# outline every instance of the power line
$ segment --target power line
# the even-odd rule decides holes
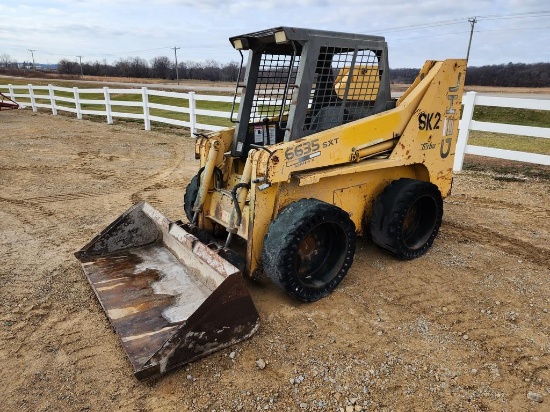
[[[393,38],[388,39],[389,42],[404,40],[414,39],[425,38],[433,38],[434,34],[430,34],[428,35],[414,36],[410,37],[410,36],[405,37]],[[438,36],[444,36],[449,35],[462,34],[467,33],[467,32],[463,30],[461,31],[442,33],[438,34]],[[477,33],[480,30],[476,30]]]
[[[545,17],[550,15],[550,11],[537,11],[533,12],[529,12],[515,13],[499,15],[495,15],[477,16],[478,19],[485,20],[490,20],[509,19],[522,18]]]
[[[431,23],[419,24],[389,28],[377,30],[371,30],[367,33],[385,33],[410,30],[412,29],[425,28],[444,26],[464,23],[465,19],[453,19],[449,20],[436,22]]]
[[[416,24],[376,30],[371,30],[367,33],[388,33],[411,30],[436,27],[453,25],[465,23],[469,18],[456,18],[458,19],[453,19],[421,24]],[[550,11],[537,11],[535,12],[516,13],[497,15],[476,16],[477,22],[484,20],[502,20],[526,18],[546,17],[550,16]]]
[[[535,27],[517,28],[497,29],[475,30],[477,31],[475,32],[489,32],[508,31],[512,31],[531,30],[546,29],[550,29],[550,26],[545,26],[543,27]]]
[[[154,48],[150,49],[127,51],[123,52],[105,53],[87,53],[87,56],[111,56],[136,53],[141,53],[160,50],[173,49],[173,47],[167,47]],[[226,49],[226,47],[221,45],[218,46],[214,45],[195,45],[188,48],[195,49],[215,49],[217,48],[222,49]],[[57,56],[70,56],[72,53],[61,53],[42,50],[38,50],[40,53],[45,54]],[[175,46],[179,49],[181,47]],[[24,50],[23,48],[19,50]],[[16,49],[18,48],[12,47]]]
[[[517,28],[495,29],[475,29],[474,32],[477,33],[490,32],[513,31],[531,30],[546,29],[550,29],[550,26],[545,26],[543,27],[533,27]],[[426,35],[401,37],[395,38],[389,38],[388,41],[395,41],[415,39],[424,38],[431,38],[435,35],[431,34]],[[443,33],[438,33],[438,36],[454,35],[459,34],[463,34],[468,33],[464,30],[460,31],[451,32]]]
[[[123,54],[140,53],[144,52],[160,50],[167,49],[172,49],[172,47],[167,46],[165,47],[155,48],[151,49],[139,50],[129,51],[123,52],[111,53],[97,54],[100,55],[118,55]]]

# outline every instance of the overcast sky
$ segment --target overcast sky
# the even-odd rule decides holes
[[[17,61],[31,61],[30,49],[34,49],[35,63],[56,63],[63,58],[74,60],[81,54],[83,61],[106,60],[110,62],[123,58],[138,56],[148,60],[156,56],[175,57],[170,47],[178,46],[178,60],[203,61],[209,59],[225,62],[238,60],[238,54],[228,42],[228,37],[282,25],[369,34],[384,35],[389,44],[390,67],[420,67],[426,59],[465,57],[470,29],[468,18],[478,16],[470,56],[470,66],[516,62],[550,62],[550,3],[546,0],[418,0],[414,1],[392,0],[146,0],[0,0],[0,55],[7,54]]]

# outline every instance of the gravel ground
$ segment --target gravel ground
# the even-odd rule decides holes
[[[0,141],[0,309],[0,393],[5,411],[35,411],[170,410],[187,411],[359,411],[380,410],[547,411],[550,407],[550,218],[549,168],[501,165],[487,169],[482,162],[455,177],[452,195],[445,202],[445,213],[440,234],[428,254],[412,262],[397,261],[365,239],[359,239],[354,265],[338,289],[329,297],[310,305],[291,300],[265,278],[248,286],[261,317],[261,329],[252,339],[205,358],[155,381],[136,381],[119,343],[72,254],[133,203],[145,199],[174,220],[184,217],[181,202],[184,188],[197,169],[191,138],[170,132],[144,132],[136,126],[106,124],[28,111],[2,111]]]

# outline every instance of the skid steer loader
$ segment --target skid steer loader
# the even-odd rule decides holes
[[[292,297],[309,302],[325,297],[339,285],[353,263],[356,235],[370,234],[374,243],[402,259],[413,259],[425,253],[431,246],[442,222],[443,200],[451,191],[453,161],[466,65],[466,60],[427,61],[411,86],[397,101],[391,98],[387,48],[383,37],[281,27],[229,38],[241,56],[241,70],[245,68],[239,101],[235,98],[231,115],[236,127],[197,136],[195,154],[201,165],[185,191],[183,207],[189,223],[170,221],[146,202],[137,203],[76,254],[91,284],[123,344],[138,379],[155,376],[251,336],[258,329],[259,317],[243,280],[264,274]],[[245,65],[243,51],[250,51]]]

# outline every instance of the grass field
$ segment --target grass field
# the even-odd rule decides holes
[[[539,138],[505,134],[477,131],[471,131],[469,135],[468,144],[472,145],[510,150],[520,151],[550,155],[550,139]],[[484,122],[514,124],[517,125],[543,127],[550,128],[550,113],[542,110],[534,110],[484,106],[475,106],[473,119]]]
[[[468,143],[472,145],[529,152],[550,155],[550,139],[538,138],[478,131],[471,131]],[[481,106],[476,106],[473,118],[478,121],[513,124],[527,126],[550,127],[550,115],[547,111]],[[196,105],[197,109],[201,109],[225,112],[231,112],[231,103],[206,101],[197,100]],[[188,108],[188,100],[168,97],[154,96],[149,96],[149,102],[159,104]],[[196,119],[198,123],[228,127],[232,125],[231,121],[227,118],[198,115]],[[158,109],[150,108],[150,115],[185,121],[189,121],[189,115],[185,113],[179,113]],[[98,88],[97,83],[91,82],[87,85],[82,83],[69,80],[54,80],[57,86],[70,88],[79,87],[81,91],[87,88]],[[111,94],[111,103],[118,101],[128,101],[141,102],[141,94]],[[113,112],[143,114],[143,107],[129,107],[114,105]],[[36,90],[35,95],[39,103],[49,103],[48,90]],[[81,94],[81,99],[102,101],[104,97],[103,93],[89,94]],[[83,104],[81,109],[90,110],[104,110],[104,104]],[[29,79],[18,79],[10,78],[9,82],[14,85],[25,85],[29,84]],[[73,98],[73,93],[56,91],[55,96]],[[47,85],[52,80],[32,80],[32,85]],[[57,102],[58,106],[75,107],[70,102]],[[132,119],[125,119],[124,121],[141,124],[142,120]],[[103,121],[102,117],[88,116],[90,120]],[[199,94],[222,94],[219,92],[202,92]],[[22,103],[30,103],[29,99],[18,99]],[[0,91],[7,92],[7,87],[0,87]],[[125,86],[114,86],[114,88],[120,88]],[[155,128],[156,122],[151,122]],[[155,88],[152,83],[150,87]]]
[[[143,110],[141,106],[133,107],[121,106],[114,104],[118,101],[122,101],[141,102],[143,97],[139,94],[110,94],[110,99],[113,106],[112,110],[121,113],[129,113],[142,114]],[[80,99],[104,101],[104,97],[103,93],[83,93],[87,87],[96,89],[100,86],[91,82],[89,86],[70,81],[56,80],[55,83],[56,86],[68,88],[79,87],[80,93]],[[231,112],[232,103],[206,101],[196,100],[196,108],[200,109],[224,112]],[[155,96],[149,96],[149,103],[153,103],[188,108],[188,99],[182,99],[169,97]],[[184,121],[189,121],[189,115],[185,113],[180,113],[159,109],[150,108],[149,112],[151,116],[155,116]],[[219,126],[230,127],[233,123],[227,118],[209,116],[197,115],[197,123],[210,124]],[[35,90],[34,92],[37,103],[50,103],[49,91],[45,90]],[[103,103],[93,104],[88,103],[80,105],[83,110],[104,110],[105,107]],[[10,83],[14,85],[28,85],[28,79],[10,79]],[[73,98],[74,94],[70,92],[54,91],[56,97],[62,97]],[[74,104],[68,102],[56,101],[57,106],[74,108]],[[52,81],[33,81],[32,84],[36,86],[43,86],[48,85]],[[30,104],[30,99],[22,98],[18,98],[18,103]],[[125,119],[125,121],[134,122],[142,122],[141,120],[133,119]],[[112,88],[134,88],[130,86],[113,86]],[[220,95],[220,93],[208,92],[202,92],[199,94],[211,94]],[[0,91],[6,93],[8,88],[0,86]],[[15,93],[26,93],[26,91],[16,90]],[[93,115],[89,119],[94,120]],[[235,109],[238,110],[238,103]],[[157,122],[152,122],[153,126]]]

